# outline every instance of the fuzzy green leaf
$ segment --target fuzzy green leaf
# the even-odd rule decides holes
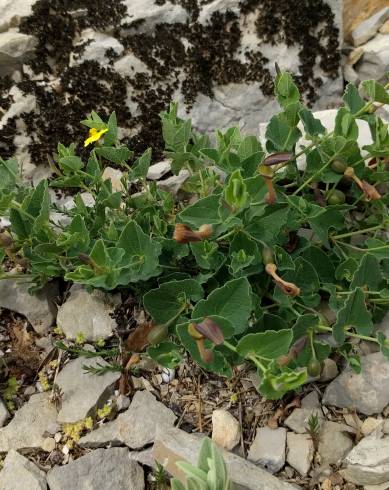
[[[181,222],[198,229],[202,224],[216,224],[220,223],[221,219],[219,215],[219,201],[220,197],[217,195],[211,195],[204,198],[185,208],[178,216]]]
[[[173,369],[177,367],[182,361],[182,356],[179,349],[179,346],[173,342],[165,341],[156,346],[152,346],[148,348],[147,352],[150,357],[160,365],[167,368]]]
[[[247,329],[247,322],[252,308],[250,284],[246,278],[240,278],[229,281],[223,286],[215,290],[205,299],[199,301],[196,305],[192,314],[192,318],[206,317],[212,315],[217,315],[228,320],[234,325],[236,335],[243,332]]]
[[[281,107],[286,108],[289,104],[294,103],[299,101],[300,97],[299,90],[294,82],[291,74],[287,72],[283,72],[276,76],[275,85],[275,94],[279,103]]]
[[[291,329],[287,329],[278,331],[270,330],[263,332],[245,335],[239,342],[237,346],[237,351],[242,357],[246,357],[251,354],[270,359],[277,359],[279,356],[287,354],[288,351],[293,338],[293,334]]]
[[[350,287],[351,290],[353,290],[357,287],[367,287],[373,291],[379,290],[382,280],[382,274],[379,266],[379,262],[377,258],[372,255],[368,254],[364,254],[360,263],[357,269],[354,274]]]
[[[365,103],[360,95],[356,87],[351,83],[349,83],[346,88],[343,98],[343,100],[348,108],[352,114],[356,114],[364,107]]]
[[[373,326],[371,315],[367,309],[365,302],[365,297],[361,288],[356,288],[347,298],[343,307],[338,311],[336,323],[333,327],[333,335],[336,341],[340,343],[344,343],[347,333],[346,328],[351,327],[355,328],[358,334],[365,335],[371,334]]]
[[[373,101],[378,102],[384,104],[389,104],[389,94],[385,87],[381,84],[374,80],[366,80],[362,82],[362,86],[365,92]]]
[[[305,383],[308,378],[306,368],[299,371],[288,370],[286,369],[279,374],[275,374],[269,370],[263,376],[259,389],[260,393],[266,398],[270,400],[276,400],[281,398],[289,391],[295,390]]]
[[[324,134],[326,130],[319,119],[315,118],[312,112],[305,108],[304,108],[299,111],[299,116],[302,122],[303,122],[304,128],[306,132],[309,136],[317,136],[321,134]]]
[[[110,147],[97,147],[95,150],[96,154],[108,160],[117,164],[121,164],[122,162],[126,162],[131,157],[132,153],[126,146],[122,146],[118,148]]]
[[[117,247],[122,248],[125,252],[125,256],[134,261],[138,260],[142,262],[137,269],[133,271],[132,282],[139,280],[146,280],[153,277],[159,273],[159,261],[158,259],[161,252],[161,245],[155,240],[146,235],[138,224],[134,221],[129,221],[125,228],[123,230],[118,240]]]
[[[287,151],[292,151],[295,145],[301,136],[300,130],[296,127],[290,127],[279,114],[271,118],[266,130],[266,148],[268,152]]]
[[[157,289],[153,289],[146,293],[143,298],[143,303],[146,310],[150,316],[154,319],[156,323],[164,324],[177,317],[190,302],[194,302],[200,300],[203,296],[203,289],[197,281],[190,279],[186,279],[181,281],[176,281],[166,282],[160,285]]]

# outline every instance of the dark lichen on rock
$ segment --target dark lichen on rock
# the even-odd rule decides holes
[[[276,44],[281,42],[299,48],[299,70],[297,81],[308,102],[315,102],[322,79],[315,75],[314,67],[319,65],[324,76],[337,77],[340,60],[337,29],[334,23],[334,14],[324,0],[305,0],[292,4],[287,0],[243,0],[234,11],[226,9],[213,12],[205,22],[198,19],[201,9],[211,2],[207,0],[171,0],[188,11],[187,23],[161,23],[150,29],[144,29],[143,18],[128,22],[126,5],[123,1],[111,2],[80,0],[39,0],[34,4],[32,15],[22,20],[19,31],[37,36],[38,41],[35,56],[28,64],[34,76],[26,70],[17,86],[26,94],[34,94],[37,102],[37,110],[21,116],[32,139],[29,149],[34,163],[47,162],[47,156],[55,151],[58,140],[65,144],[81,140],[79,122],[92,110],[97,110],[103,117],[116,110],[119,125],[126,129],[125,141],[138,153],[149,146],[153,146],[155,158],[162,156],[163,144],[161,137],[159,114],[180,91],[188,109],[195,104],[199,94],[212,98],[216,87],[230,84],[256,83],[265,96],[271,96],[273,89],[272,74],[275,60],[268,60],[261,51],[261,43]],[[112,48],[106,51],[107,62],[104,67],[91,60],[70,64],[71,58],[81,56],[89,41],[74,43],[75,38],[88,28],[98,31],[108,30],[125,47],[122,55],[133,54],[148,67],[148,73],[120,74],[113,68],[118,55]],[[246,17],[254,15],[258,46],[246,46],[242,44],[243,32]],[[0,150],[10,157],[13,150],[12,136],[17,133],[17,126],[11,118],[2,132],[7,140]],[[0,87],[0,96],[7,102],[6,81]],[[163,5],[167,0],[155,0],[155,5]]]

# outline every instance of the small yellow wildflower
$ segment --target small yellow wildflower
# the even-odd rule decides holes
[[[57,326],[53,328],[53,332],[58,335],[63,335],[63,330],[58,326]]]
[[[85,429],[90,430],[93,428],[93,421],[92,417],[87,417],[84,422]]]
[[[85,343],[86,339],[85,334],[82,332],[78,332],[76,335],[75,339],[75,343],[78,345],[81,345]]]
[[[56,369],[58,367],[59,363],[59,361],[58,360],[54,360],[49,363],[49,367],[52,369]]]
[[[90,144],[99,140],[102,136],[104,134],[109,130],[106,128],[99,131],[95,128],[91,128],[89,131],[89,137],[85,140],[84,145],[84,147],[88,146]]]
[[[105,340],[103,338],[99,338],[98,340],[97,338],[96,345],[99,347],[104,347],[105,345]]]
[[[111,412],[111,406],[110,406],[107,404],[105,404],[102,408],[97,410],[97,416],[101,419],[102,419],[108,416]]]
[[[230,402],[233,403],[237,403],[238,399],[238,395],[235,393],[233,393],[230,397]]]
[[[50,384],[47,378],[47,377],[43,371],[40,371],[38,374],[38,378],[43,390],[47,392],[50,388]]]

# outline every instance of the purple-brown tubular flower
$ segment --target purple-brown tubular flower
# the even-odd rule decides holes
[[[205,318],[200,324],[190,323],[188,327],[188,333],[196,342],[201,359],[206,363],[211,363],[214,357],[212,350],[206,348],[205,343],[205,339],[208,339],[216,345],[221,345],[224,341],[224,336],[222,331],[216,322],[215,322],[209,318]]]
[[[205,318],[201,323],[195,325],[195,329],[205,338],[212,342],[216,345],[221,345],[224,341],[224,336],[222,331],[215,321],[209,318]]]
[[[175,229],[173,235],[173,239],[179,243],[186,244],[192,242],[197,242],[202,241],[208,238],[212,235],[212,226],[208,224],[202,225],[199,229],[194,231],[188,226],[181,223],[175,224]]]

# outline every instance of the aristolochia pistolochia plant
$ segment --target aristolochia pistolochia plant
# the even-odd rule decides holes
[[[34,189],[21,181],[16,160],[0,161],[0,210],[12,223],[0,236],[5,272],[13,264],[21,271],[13,276],[30,280],[35,290],[56,277],[104,290],[126,288],[138,299],[154,324],[149,335],[149,355],[167,368],[179,365],[185,350],[204,368],[229,378],[235,365],[249,360],[257,367],[261,380],[258,390],[268,398],[278,398],[303,384],[309,376],[319,376],[322,363],[335,349],[357,372],[360,368],[353,339],[374,341],[389,358],[388,339],[373,326],[382,319],[389,304],[389,262],[388,227],[389,139],[388,126],[379,116],[376,109],[389,102],[388,88],[370,80],[362,83],[363,97],[352,83],[347,86],[333,131],[328,131],[301,102],[297,87],[288,73],[277,74],[274,91],[282,111],[268,122],[264,147],[256,136],[243,136],[237,127],[217,132],[214,146],[206,135],[194,133],[190,121],[178,117],[175,103],[161,115],[163,135],[172,172],[189,171],[180,201],[146,178],[152,155],[150,149],[134,160],[130,150],[118,142],[115,113],[105,122],[95,113],[82,123],[90,129],[85,145],[92,149],[86,162],[76,155],[76,147],[60,145],[52,160],[53,180],[42,180]],[[51,202],[49,187],[72,188],[75,195],[72,210]],[[122,190],[113,191],[111,181],[101,177],[108,163],[123,169]],[[370,126],[372,142],[361,149],[358,144],[358,120]],[[333,349],[321,334],[332,334],[338,346]],[[91,194],[94,203],[84,204],[84,192]]]

